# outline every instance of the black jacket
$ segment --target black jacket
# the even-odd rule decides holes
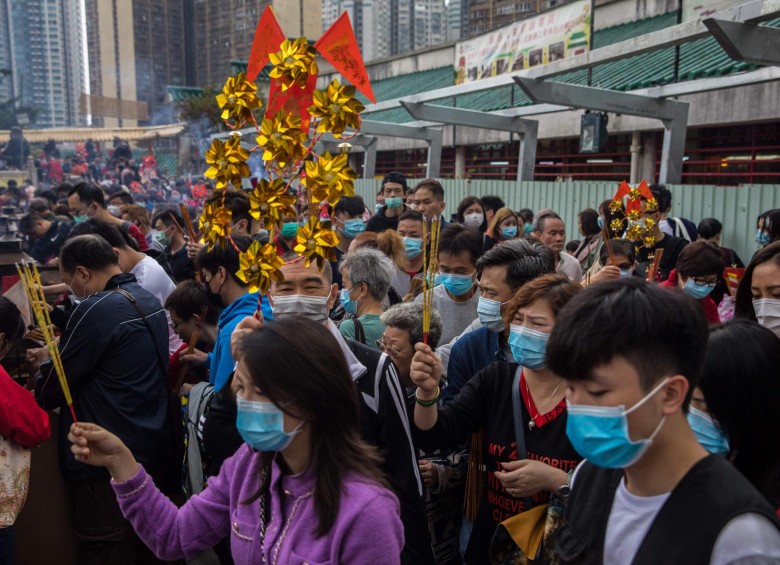
[[[398,220],[401,214],[391,217],[385,216],[388,207],[384,206],[369,219],[366,225],[366,231],[381,233],[389,229],[397,229],[398,225]],[[401,213],[405,212],[409,209],[404,205]]]
[[[118,274],[110,279],[104,291],[91,295],[76,307],[60,338],[60,354],[78,419],[100,425],[120,437],[136,458],[152,473],[157,474],[161,469],[165,450],[169,443],[169,432],[166,419],[167,400],[165,372],[158,359],[157,351],[166,359],[168,348],[167,320],[159,301],[150,293],[139,286],[133,274]],[[41,366],[41,376],[36,387],[41,406],[47,409],[62,408],[59,441],[61,469],[66,480],[75,481],[108,477],[106,470],[76,462],[70,450],[67,434],[72,420],[51,361]],[[130,293],[147,319],[148,328],[129,299],[116,291],[118,287]]]
[[[43,265],[53,257],[57,257],[62,246],[63,246],[72,227],[72,224],[53,220],[49,229],[45,235],[35,240],[29,251],[30,256]]]

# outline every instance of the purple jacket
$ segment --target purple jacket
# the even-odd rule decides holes
[[[127,481],[113,484],[122,511],[142,539],[160,559],[169,560],[194,557],[204,550],[212,547],[229,534],[233,558],[236,564],[260,563],[262,550],[267,564],[309,564],[368,563],[375,565],[398,565],[404,541],[398,501],[390,491],[364,478],[353,475],[344,479],[340,510],[332,528],[323,538],[317,538],[315,532],[318,522],[311,493],[316,479],[316,470],[313,465],[305,472],[295,476],[284,475],[274,461],[271,472],[270,520],[267,524],[265,542],[261,548],[259,532],[259,501],[243,503],[257,492],[259,481],[259,455],[244,443],[234,456],[224,462],[218,476],[209,479],[207,488],[179,509],[158,490],[145,470],[140,466],[137,474]]]

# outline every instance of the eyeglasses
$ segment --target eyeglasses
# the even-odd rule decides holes
[[[715,280],[707,279],[696,277],[692,277],[694,282],[698,285],[703,286],[709,286],[714,288],[717,284],[717,279]]]
[[[376,340],[376,344],[381,351],[391,356],[397,356],[410,350],[399,350],[391,346],[387,345],[385,341],[381,339]]]
[[[185,323],[185,321],[183,320],[176,323],[173,322],[173,320],[170,324],[171,329],[172,327],[172,330],[176,331],[179,326]]]
[[[79,210],[72,209],[70,210],[73,216],[79,216],[83,215],[84,211],[89,208],[91,204],[88,205],[83,207]]]

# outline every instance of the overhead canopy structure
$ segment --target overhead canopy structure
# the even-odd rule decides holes
[[[44,143],[51,139],[57,142],[83,142],[90,139],[99,142],[111,142],[115,136],[128,141],[140,141],[161,138],[167,138],[176,137],[186,129],[186,122],[159,126],[110,128],[63,128],[29,129],[24,130],[24,136],[31,143]],[[0,142],[7,142],[10,138],[10,132],[0,130]]]
[[[733,59],[763,65],[780,65],[780,29],[757,25],[749,23],[741,23],[709,18],[703,22],[724,50]]]

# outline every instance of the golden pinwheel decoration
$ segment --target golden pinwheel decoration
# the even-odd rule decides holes
[[[215,203],[207,203],[199,219],[199,228],[203,235],[202,241],[210,250],[216,245],[224,246],[230,234],[232,212],[225,207],[219,206]]]
[[[257,94],[257,85],[247,80],[245,72],[240,72],[236,75],[228,78],[221,92],[216,97],[216,101],[222,110],[221,117],[232,127],[238,128],[249,122],[254,120],[252,112],[263,105]]]
[[[297,197],[289,192],[285,183],[282,179],[276,179],[269,181],[262,179],[249,195],[250,203],[250,213],[255,220],[263,220],[266,230],[272,226],[280,226],[285,216],[298,216],[294,207]]]
[[[294,251],[305,258],[305,267],[307,267],[314,261],[316,261],[318,268],[322,269],[325,259],[335,262],[336,258],[334,249],[338,242],[338,238],[335,231],[329,227],[325,227],[316,216],[310,216],[306,224],[298,228],[297,241]]]
[[[218,139],[213,139],[211,147],[206,151],[205,161],[211,166],[203,175],[215,180],[215,186],[217,190],[225,189],[230,183],[237,189],[241,189],[242,183],[242,178],[250,176],[250,169],[246,162],[249,157],[249,152],[241,146],[241,136],[237,133],[231,135],[224,143]]]
[[[302,159],[306,151],[304,144],[307,138],[307,133],[301,129],[301,121],[300,117],[279,112],[271,119],[263,119],[260,128],[260,133],[257,138],[257,143],[263,150],[262,160],[267,161],[275,160],[282,169],[289,163]]]
[[[246,251],[239,255],[239,269],[235,274],[238,279],[247,284],[250,293],[258,292],[264,295],[268,290],[272,281],[283,282],[284,278],[281,269],[284,262],[277,254],[276,246],[272,243],[262,245],[257,241],[253,241]]]
[[[310,198],[313,203],[318,204],[326,200],[330,205],[334,205],[344,196],[354,196],[354,181],[357,177],[357,173],[348,166],[348,154],[344,153],[333,155],[326,151],[315,160],[305,162],[306,176],[301,179],[301,183],[310,191]]]
[[[356,87],[349,85],[341,85],[338,80],[333,80],[324,91],[316,89],[313,94],[313,104],[307,109],[312,116],[320,119],[316,130],[321,133],[332,132],[335,137],[339,138],[347,128],[358,130],[361,123],[359,115],[365,108],[361,102],[355,98]]]
[[[278,52],[269,54],[269,58],[273,68],[269,74],[270,78],[280,79],[282,93],[295,85],[303,89],[311,76],[318,74],[318,67],[315,60],[315,51],[304,36],[291,41],[288,39],[283,41]]]

